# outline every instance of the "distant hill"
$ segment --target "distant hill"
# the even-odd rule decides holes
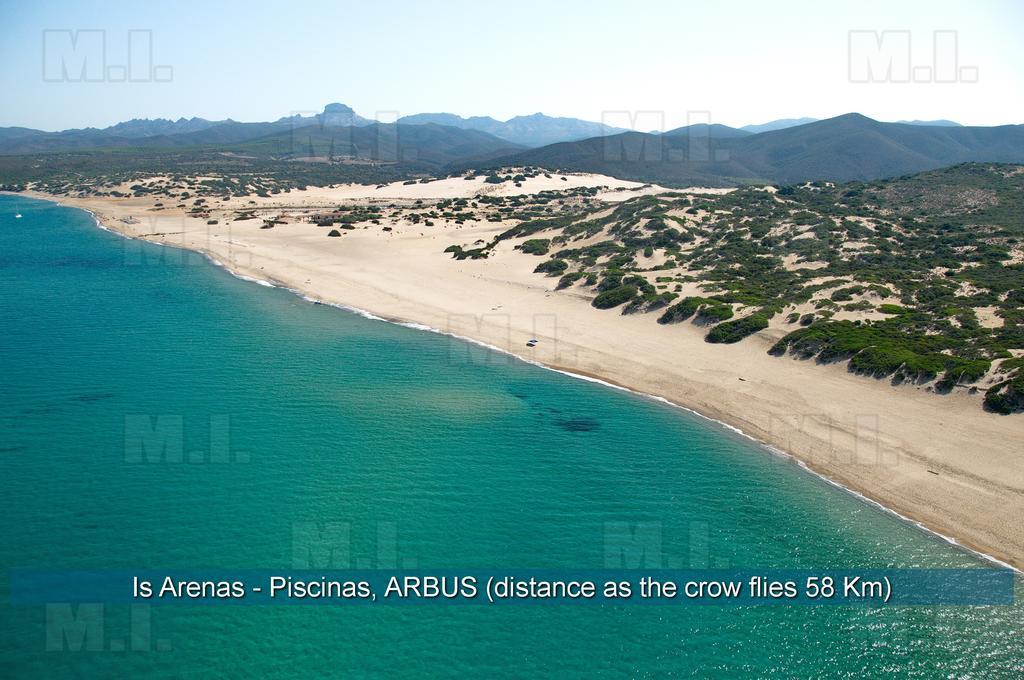
[[[820,179],[836,181],[865,180],[908,174],[970,161],[1024,162],[1024,125],[989,127],[920,126],[876,121],[859,114],[848,114],[829,119],[762,133],[728,137],[691,134],[686,128],[663,135],[628,132],[620,135],[556,144],[494,160],[495,165],[532,165],[576,171],[597,172],[628,179],[675,184],[703,184],[719,186],[759,181],[789,183]]]
[[[116,145],[150,137],[183,134],[200,131],[220,124],[225,121],[211,121],[200,118],[179,118],[178,120],[160,119],[134,119],[115,124],[106,128],[89,128],[73,129],[57,132],[47,132],[25,128],[0,128],[0,149],[4,152],[29,152],[53,149],[57,150],[80,149],[110,144]]]
[[[719,124],[705,124],[701,123],[678,128],[662,133],[664,136],[680,136],[684,135],[696,137],[701,136],[718,139],[734,138],[747,136],[752,133],[745,130],[731,127]]]
[[[430,123],[417,125],[372,123],[367,125],[347,126],[322,126],[317,124],[281,131],[274,131],[268,135],[227,146],[225,150],[282,160],[331,161],[349,159],[401,164],[408,167],[435,170],[457,161],[471,159],[475,162],[484,162],[494,157],[515,152],[525,148],[483,132]]]
[[[134,119],[116,124],[96,132],[124,138],[138,138],[161,135],[179,134],[199,131],[216,125],[224,121],[213,121],[194,117],[189,119],[183,118],[174,121],[167,119]]]
[[[898,123],[911,125],[930,126],[957,127],[963,127],[960,123],[953,121],[942,119],[937,120],[926,121],[922,120],[904,120],[898,121]]]
[[[788,128],[803,125],[810,123],[816,122],[820,119],[806,117],[800,118],[792,118],[780,119],[760,124],[747,125],[743,126],[739,129],[753,133],[759,133]]]
[[[375,121],[361,117],[350,107],[344,104],[338,103],[327,104],[322,113],[315,116],[316,123],[322,126],[361,126],[373,124]]]
[[[586,121],[574,118],[552,117],[539,113],[526,116],[518,116],[503,122],[490,117],[475,117],[465,118],[449,113],[426,113],[407,116],[399,119],[397,123],[412,125],[431,123],[481,131],[522,146],[539,147],[558,142],[570,141],[625,132],[624,128],[617,128],[594,122]]]

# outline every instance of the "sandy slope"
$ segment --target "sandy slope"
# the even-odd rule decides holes
[[[361,308],[386,318],[412,321],[495,345],[523,357],[655,394],[734,426],[799,458],[817,471],[937,531],[1020,567],[1024,567],[1024,466],[1020,459],[1024,417],[985,414],[978,399],[962,394],[938,396],[917,388],[851,375],[844,368],[769,357],[765,352],[780,331],[772,329],[732,346],[705,344],[700,330],[689,325],[659,326],[650,315],[626,316],[592,309],[583,290],[553,291],[557,280],[531,273],[539,259],[512,251],[512,243],[503,243],[490,260],[456,262],[441,252],[447,245],[491,238],[501,227],[487,223],[444,228],[398,223],[390,233],[375,227],[347,232],[341,238],[326,238],[326,230],[301,221],[260,230],[260,220],[212,225],[174,210],[152,211],[153,199],[60,199],[63,203],[92,210],[106,226],[126,234],[206,252],[239,273],[275,282],[327,301]],[[428,184],[312,189],[258,200],[265,205],[326,205],[346,199],[468,196],[486,188],[477,180],[452,179]],[[571,186],[600,184],[624,189],[601,194],[608,201],[660,190],[608,178],[573,177]],[[569,188],[556,177],[523,189]],[[469,360],[461,345],[453,341],[452,361]],[[534,350],[524,345],[531,336],[542,340]],[[249,198],[223,205],[243,206]]]

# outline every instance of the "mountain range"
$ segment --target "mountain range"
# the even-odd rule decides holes
[[[612,127],[604,124],[563,117],[552,117],[539,113],[526,116],[518,116],[503,122],[490,117],[475,117],[465,118],[449,113],[426,113],[402,117],[397,122],[401,124],[421,124],[428,123],[481,131],[513,143],[525,146],[536,147],[564,141],[574,141],[582,139],[626,132],[623,128]]]
[[[814,122],[816,122],[821,119],[807,117],[793,118],[780,119],[761,124],[745,125],[738,129],[755,133],[765,132],[803,125]],[[956,127],[961,126],[961,124],[950,120],[941,119],[932,121],[918,120],[901,120],[896,122],[903,124],[915,125]]]
[[[757,133],[770,131],[803,125],[817,121],[818,119],[806,117],[800,118],[792,118],[780,119],[761,124],[747,125],[743,126],[739,129],[756,134]]]
[[[574,171],[595,172],[628,179],[675,185],[698,184],[721,186],[755,182],[789,183],[813,180],[868,180],[918,172],[965,162],[1024,162],[1024,126],[968,127],[944,120],[885,123],[852,113],[824,120],[786,119],[739,128],[716,124],[691,125],[660,133],[626,131],[599,123],[534,114],[501,121],[488,117],[465,118],[447,113],[408,115],[389,125],[364,118],[344,104],[333,103],[314,115],[293,115],[270,122],[213,121],[197,118],[130,120],[103,129],[91,128],[51,132],[20,128],[0,128],[0,155],[6,165],[45,168],[57,162],[51,154],[103,156],[106,166],[124,165],[128,157],[191,157],[246,159],[248,167],[285,162],[327,163],[321,176],[344,175],[346,163],[385,165],[398,175],[436,174],[527,165]]]
[[[812,180],[867,180],[913,173],[969,161],[1024,162],[1024,125],[978,127],[879,122],[859,114],[851,113],[820,121],[757,133],[715,125],[698,125],[681,128],[660,135],[635,132],[551,145],[492,159],[491,167],[528,165],[607,174],[622,178],[662,183],[728,185],[760,181],[788,183]]]
[[[104,128],[88,128],[49,132],[21,127],[0,128],[0,153],[33,153],[136,146],[176,148],[192,144],[238,143],[281,132],[317,125],[321,127],[360,127],[374,125],[376,121],[359,116],[351,107],[340,103],[327,104],[321,113],[304,116],[300,114],[284,117],[272,122],[243,123],[229,119],[216,121],[199,118],[159,119],[134,119]],[[552,117],[539,113],[527,116],[518,116],[503,122],[490,117],[475,117],[465,118],[449,113],[404,116],[396,122],[401,125],[420,125],[431,124],[483,132],[516,146],[537,147],[563,141],[573,141],[602,135],[623,133],[625,129],[573,118]]]

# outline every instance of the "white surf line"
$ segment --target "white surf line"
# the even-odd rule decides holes
[[[814,470],[796,456],[760,440],[739,428],[657,395],[643,392],[594,377],[547,365],[541,362],[523,357],[513,352],[467,336],[463,336],[420,323],[383,317],[353,306],[313,298],[301,291],[280,283],[252,277],[238,272],[206,251],[196,251],[185,246],[151,241],[142,237],[132,236],[104,226],[92,211],[84,208],[78,208],[91,215],[97,226],[104,230],[132,240],[142,240],[155,245],[199,252],[213,264],[223,269],[236,278],[272,288],[284,289],[307,301],[336,308],[356,314],[365,318],[450,337],[510,356],[522,362],[577,379],[605,386],[668,405],[680,409],[733,432],[768,450],[772,454],[791,460],[808,473],[870,505],[875,507],[965,552],[1020,575],[1024,574],[1023,570],[993,556],[960,543],[957,539],[930,528],[921,522],[910,518],[889,507]],[[64,205],[55,200],[58,205]]]

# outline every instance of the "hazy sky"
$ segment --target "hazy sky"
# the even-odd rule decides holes
[[[852,2],[608,1],[422,2],[257,2],[117,2],[0,0],[0,126],[19,125],[44,129],[108,125],[127,118],[194,116],[268,121],[295,112],[310,112],[337,100],[368,117],[439,111],[504,118],[536,112],[626,124],[621,111],[631,111],[639,129],[670,128],[702,119],[737,126],[785,117],[827,117],[855,110],[881,120],[949,118],[967,124],[1024,123],[1024,2],[862,1]],[[850,76],[864,80],[874,33],[855,33],[851,49],[851,31],[909,31],[910,56],[903,33],[890,33],[883,41],[896,70],[912,65],[920,82],[851,82]],[[107,75],[101,82],[62,81],[61,59],[87,74],[105,73],[97,35],[105,38]],[[152,31],[135,35],[131,72],[157,76],[145,82],[112,82],[128,62],[129,30]],[[927,66],[940,75],[954,73],[958,82],[930,82]],[[935,31],[956,30],[955,50],[944,32],[935,50]],[[72,51],[69,31],[103,31],[78,34],[77,51]],[[152,60],[143,50],[146,35],[152,36]]]

